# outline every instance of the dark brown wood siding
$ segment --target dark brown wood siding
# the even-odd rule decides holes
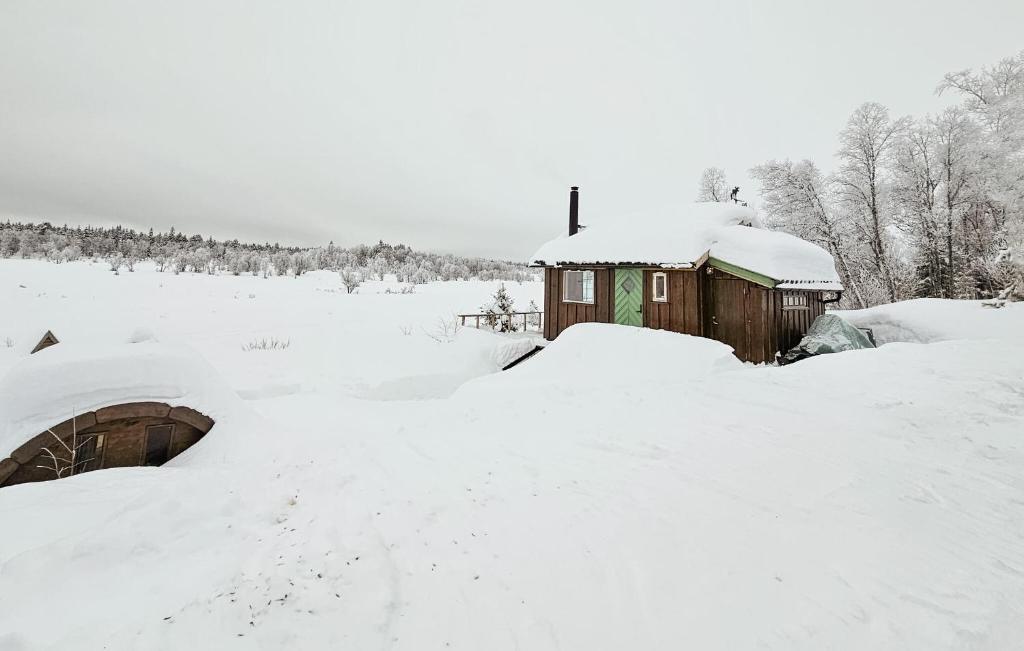
[[[714,268],[710,274],[703,276],[707,296],[705,302],[708,313],[706,334],[710,337],[732,346],[738,359],[757,363],[774,362],[777,353],[784,352],[798,343],[816,317],[824,313],[823,293],[815,291],[786,292],[767,288]],[[806,297],[807,308],[792,309],[784,306],[784,293],[800,294]]]
[[[668,330],[681,333],[700,336],[704,334],[703,317],[703,286],[699,278],[699,272],[694,270],[644,270],[644,327]],[[653,301],[653,278],[656,273],[665,273],[668,287],[666,302]]]
[[[751,361],[749,332],[747,325],[748,294],[753,284],[715,269],[707,278],[706,285],[710,295],[708,302],[710,314],[710,337],[732,347],[737,357],[746,361]]]
[[[546,268],[545,273],[544,337],[551,341],[566,328],[577,323],[592,322],[612,322],[613,309],[612,271],[608,268],[561,267],[557,268]],[[594,304],[563,302],[562,280],[564,271],[589,269],[594,271]]]
[[[825,313],[825,307],[823,293],[819,291],[801,291],[775,290],[778,316],[777,321],[778,325],[777,334],[779,349],[784,352],[797,345],[817,317]],[[795,309],[784,307],[784,297],[786,293],[805,295],[807,302],[806,309],[799,308]]]
[[[704,265],[695,270],[665,270],[668,281],[668,302],[653,302],[652,282],[655,269],[644,270],[643,324],[647,327],[712,338],[732,346],[738,359],[757,363],[774,362],[777,353],[783,353],[798,343],[816,317],[826,312],[822,292],[774,290]],[[544,311],[545,315],[544,336],[551,341],[568,326],[584,322],[614,322],[613,269],[595,267],[595,302],[591,305],[562,302],[562,272],[585,267],[566,268],[546,268],[545,275]],[[785,293],[806,295],[807,307],[792,308],[784,305]]]

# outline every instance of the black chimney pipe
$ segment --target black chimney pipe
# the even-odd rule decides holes
[[[579,230],[578,209],[579,190],[578,186],[572,186],[570,193],[569,216],[569,235],[571,236],[576,234]]]

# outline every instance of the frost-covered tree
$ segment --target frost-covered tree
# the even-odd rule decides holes
[[[225,255],[225,265],[228,271],[233,275],[237,276],[250,270],[250,256],[243,252],[238,250],[230,250]]]
[[[901,298],[898,286],[897,260],[893,257],[889,231],[890,217],[886,210],[885,193],[888,182],[888,166],[900,137],[908,127],[909,118],[892,119],[884,106],[874,102],[867,102],[858,107],[850,117],[845,127],[840,133],[841,146],[837,154],[841,164],[835,178],[838,186],[839,198],[848,212],[857,235],[869,248],[873,264],[882,281],[888,300],[893,301]]]
[[[491,301],[487,304],[481,307],[481,311],[486,315],[486,322],[492,328],[497,327],[500,332],[515,332],[519,329],[513,318],[514,306],[514,300],[508,293],[504,284],[501,284],[493,296]]]
[[[192,255],[190,261],[190,265],[194,273],[204,273],[213,274],[216,267],[216,262],[212,252],[207,246],[200,246]]]
[[[17,254],[21,247],[21,242],[18,233],[12,230],[6,230],[0,233],[0,256],[7,258],[12,257]]]
[[[124,258],[123,254],[119,252],[116,252],[107,259],[111,271],[116,275],[119,274],[119,270],[124,264]]]
[[[528,317],[528,321],[529,325],[535,328],[540,328],[542,324],[542,317],[541,312],[534,300],[531,300],[529,304],[528,311],[532,313]]]
[[[520,281],[531,276],[520,263],[414,251],[409,246],[379,242],[373,246],[359,245],[345,249],[331,243],[326,247],[300,248],[270,244],[242,243],[236,240],[222,242],[196,235],[188,236],[173,229],[168,232],[139,232],[128,228],[54,227],[48,223],[13,223],[9,221],[0,223],[0,257],[41,257],[57,264],[69,260],[64,253],[78,251],[79,255],[95,259],[107,259],[115,253],[140,261],[149,260],[155,262],[158,270],[172,269],[177,274],[185,271],[213,274],[223,271],[237,275],[247,272],[267,277],[275,267],[278,275],[285,275],[297,267],[300,275],[307,270],[373,269],[360,274],[363,279],[394,274],[402,281],[411,283],[477,277]]]
[[[379,281],[383,281],[389,269],[389,266],[387,258],[384,252],[379,252],[369,261],[368,266],[369,270]]]
[[[39,235],[30,229],[21,233],[20,238],[20,244],[18,252],[22,258],[29,258],[36,254],[39,250]]]
[[[818,244],[830,252],[836,261],[837,269],[854,307],[863,308],[868,304],[862,287],[863,275],[858,273],[856,241],[849,222],[843,219],[837,208],[832,183],[823,176],[813,162],[806,160],[797,162],[773,160],[753,168],[749,174],[762,185],[762,208],[769,226],[790,232]]]
[[[962,278],[962,269],[967,263],[968,253],[965,240],[965,250],[957,251],[957,230],[969,228],[963,219],[973,206],[972,183],[976,180],[977,172],[976,150],[973,144],[976,140],[975,127],[962,109],[955,107],[945,110],[934,122],[936,134],[939,181],[938,195],[942,213],[942,226],[941,235],[944,246],[945,265],[948,270],[942,293],[947,297],[968,297],[966,287],[955,281]],[[958,285],[965,290],[958,292]]]
[[[82,253],[80,247],[73,244],[64,247],[61,251],[60,256],[65,262],[73,262],[79,260]]]
[[[966,272],[970,277],[969,283],[961,279],[957,286],[982,296],[990,295],[1024,299],[1024,286],[1019,280],[1024,274],[1024,50],[978,71],[964,70],[947,74],[937,89],[938,93],[953,92],[962,99],[961,106],[977,130],[967,141],[974,151],[975,164],[969,204],[962,217],[962,249],[969,266]]]
[[[702,173],[698,186],[696,201],[703,202],[724,202],[728,200],[730,194],[725,172],[723,169],[716,167],[708,167]]]
[[[293,271],[296,278],[300,277],[304,273],[308,271],[312,268],[312,258],[307,252],[296,252],[291,255],[290,260],[290,266]]]
[[[346,294],[352,294],[361,284],[361,279],[358,273],[350,269],[345,269],[340,272],[341,281],[346,290]]]
[[[290,259],[289,255],[284,251],[275,253],[272,257],[271,260],[275,275],[279,276],[283,276],[287,275],[289,269]]]

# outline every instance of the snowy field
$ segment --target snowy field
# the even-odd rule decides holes
[[[76,385],[88,397],[90,355],[134,358],[139,388],[153,369],[181,361],[181,386],[152,387],[152,399],[178,395],[218,421],[206,439],[164,467],[106,470],[62,481],[0,488],[0,650],[89,649],[990,649],[1022,648],[1024,619],[1024,305],[991,311],[976,303],[916,302],[843,315],[874,330],[887,345],[773,368],[740,364],[717,342],[667,333],[601,325],[574,326],[539,355],[509,372],[497,373],[504,348],[521,339],[462,328],[452,339],[440,335],[439,321],[483,305],[500,283],[432,283],[409,295],[383,293],[394,283],[369,283],[347,296],[335,274],[312,273],[298,279],[159,274],[147,266],[116,277],[101,265],[2,260],[0,266],[0,401],[0,457],[17,444],[19,418],[46,410],[46,386]],[[541,283],[507,284],[520,310],[544,295]],[[25,355],[47,328],[64,342],[31,357]],[[244,351],[243,346],[268,337],[290,342],[284,350]]]

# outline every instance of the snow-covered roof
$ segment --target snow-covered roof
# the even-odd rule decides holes
[[[709,202],[689,204],[681,208],[625,217],[615,221],[593,224],[573,236],[564,235],[543,245],[531,258],[531,264],[541,266],[584,265],[638,265],[671,268],[691,268],[707,257],[771,279],[774,287],[822,290],[842,290],[831,255],[821,247],[789,234],[764,229],[752,209],[734,204]]]
[[[186,347],[146,342],[135,344],[85,346],[62,343],[21,359],[0,380],[0,460],[32,437],[77,414],[116,404],[152,401],[191,407],[215,418],[218,407],[238,399],[219,379],[218,373],[195,352]]]
[[[772,279],[777,287],[783,289],[830,290],[843,290],[831,255],[824,249],[812,243],[790,234],[753,227],[732,226],[717,230],[715,239],[709,247],[710,257]]]

